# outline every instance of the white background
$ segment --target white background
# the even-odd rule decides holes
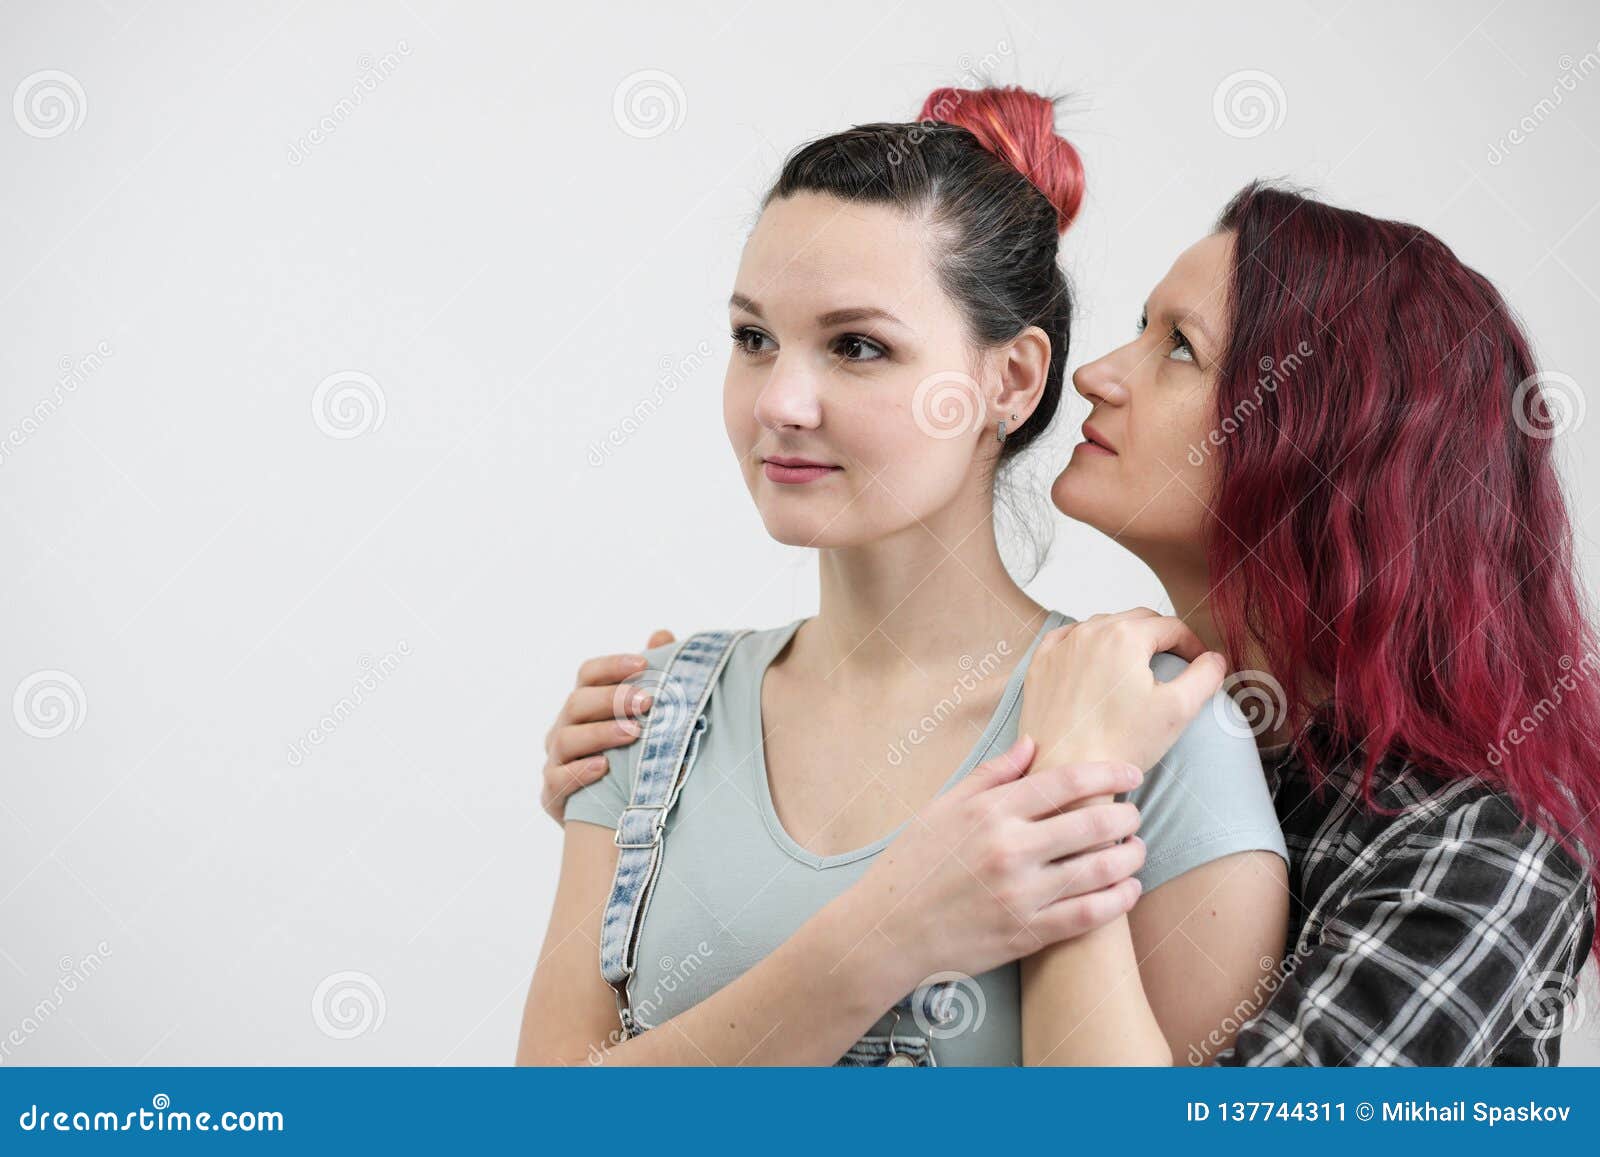
[[[0,691],[57,670],[76,680],[60,736],[41,738],[10,717],[0,729],[0,1035],[25,1030],[0,1063],[503,1063],[511,1058],[522,997],[551,901],[560,834],[536,803],[542,737],[583,656],[641,646],[652,627],[774,626],[815,609],[813,562],[765,537],[723,441],[719,405],[730,279],[759,197],[791,147],[857,122],[913,118],[927,90],[971,75],[1067,94],[1059,125],[1086,157],[1089,197],[1065,249],[1081,302],[1073,364],[1128,337],[1145,293],[1249,177],[1285,176],[1366,211],[1422,222],[1497,283],[1528,323],[1546,367],[1594,383],[1600,276],[1600,75],[1583,74],[1555,108],[1535,109],[1600,50],[1600,13],[1590,4],[1037,3],[635,4],[609,12],[523,4],[145,4],[15,3],[0,14],[0,96],[49,69],[70,75],[66,124],[15,104],[0,130],[0,439],[18,433],[64,371],[111,351],[0,457],[5,539]],[[1150,573],[1103,538],[1053,515],[1057,539],[1034,596],[1078,616],[1162,599]],[[1586,566],[1593,570],[1600,501],[1600,416],[1562,437]],[[1253,137],[1225,133],[1212,108],[1218,85],[1245,69],[1270,73],[1268,123]],[[360,708],[294,767],[287,757],[365,667],[399,656]],[[371,377],[355,438],[312,404],[320,382],[349,370]],[[1600,1003],[1589,995],[1568,1059],[1600,1060]],[[1084,412],[1070,405],[1034,459],[1048,478]],[[628,79],[650,69],[669,107],[627,110]],[[653,396],[663,403],[593,466],[590,450]],[[62,966],[101,957],[90,979],[56,1000]],[[1496,145],[1528,117],[1523,143]]]

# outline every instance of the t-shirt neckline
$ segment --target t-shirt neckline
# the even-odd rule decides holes
[[[755,789],[764,822],[772,839],[790,857],[816,869],[828,869],[852,863],[876,854],[891,843],[904,829],[910,820],[904,821],[882,837],[864,846],[829,855],[820,855],[801,846],[785,828],[777,815],[768,774],[761,703],[764,679],[768,668],[806,618],[800,618],[776,632],[769,638],[767,647],[756,658],[751,711],[755,739],[751,763],[756,781]],[[961,764],[937,791],[936,796],[944,794],[983,760],[996,753],[990,750],[1015,707],[1032,654],[1045,634],[1066,622],[1068,617],[1058,611],[1050,611],[1034,638],[1016,664],[983,733]]]

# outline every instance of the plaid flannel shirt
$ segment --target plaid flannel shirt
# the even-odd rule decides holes
[[[1563,1018],[1576,1000],[1577,974],[1587,958],[1594,930],[1594,902],[1589,876],[1548,834],[1524,822],[1507,797],[1477,779],[1443,779],[1398,759],[1381,764],[1373,789],[1379,812],[1361,802],[1359,758],[1348,758],[1335,766],[1318,794],[1300,757],[1291,750],[1263,760],[1290,855],[1291,915],[1285,961],[1269,979],[1271,996],[1215,1063],[1227,1065],[1544,1065],[1558,1062]]]

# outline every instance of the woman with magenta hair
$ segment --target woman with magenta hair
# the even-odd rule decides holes
[[[1339,209],[1282,189],[1251,185],[1226,208],[1216,231],[1184,252],[1145,302],[1135,338],[1075,372],[1073,385],[1093,406],[1080,443],[1051,491],[1058,509],[1111,535],[1154,569],[1182,620],[1237,670],[1227,685],[1267,710],[1251,725],[1290,856],[1290,916],[1280,964],[1208,1033],[1165,1051],[1142,1040],[1125,1059],[1162,1064],[1549,1064],[1559,1059],[1560,1014],[1594,945],[1596,817],[1600,810],[1600,700],[1587,674],[1598,662],[1575,571],[1571,530],[1529,344],[1498,292],[1426,230]],[[605,775],[582,758],[617,741],[606,709],[627,657],[587,664],[547,743],[546,805],[558,814],[568,786]],[[1135,1023],[1151,997],[1139,986],[1113,982],[1127,927],[1162,893],[1154,889],[1125,917],[1040,952],[1061,988],[1098,993],[1101,1016]],[[1090,622],[1065,628],[1028,678],[1072,657]]]
[[[1055,134],[1052,102],[1017,90],[934,92],[917,123],[863,125],[807,145],[788,158],[745,245],[729,303],[733,347],[723,389],[725,431],[767,533],[817,553],[822,601],[817,615],[765,631],[709,631],[649,652],[654,700],[639,745],[602,736],[609,773],[566,799],[562,876],[528,997],[518,1058],[526,1063],[952,1065],[1139,1063],[1182,1056],[1271,974],[1288,920],[1287,856],[1252,738],[1221,686],[1225,665],[1180,621],[1145,611],[1079,625],[1029,598],[1002,564],[995,533],[995,478],[1049,427],[1064,390],[1072,302],[1057,254],[1084,187],[1076,150]],[[1073,976],[1092,965],[1093,987]]]
[[[1499,293],[1426,230],[1334,207],[1258,184],[1237,194],[1212,233],[1182,254],[1145,303],[1137,338],[1076,371],[1075,387],[1094,405],[1085,427],[1109,452],[1079,448],[1051,491],[1062,512],[1111,533],[1155,570],[1179,615],[1239,669],[1241,685],[1270,704],[1261,751],[1291,856],[1291,937],[1263,1010],[1226,1044],[1195,1057],[1233,1064],[1543,1064],[1557,1061],[1562,1017],[1594,938],[1593,853],[1600,796],[1600,697],[1581,670],[1597,660],[1576,577],[1570,526],[1529,344]],[[1543,721],[1512,745],[1505,741],[1531,711]]]

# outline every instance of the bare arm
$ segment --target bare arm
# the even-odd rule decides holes
[[[1237,1032],[1236,1007],[1277,963],[1287,917],[1286,872],[1279,856],[1251,851],[1217,859],[1166,882],[1125,916],[1074,940],[1050,946],[1022,961],[1024,1064],[1123,1064],[1168,1065],[1214,1031]],[[1149,668],[1150,657],[1167,648],[1199,661],[1204,647],[1182,623],[1142,610],[1073,625],[1046,637],[1029,670],[1023,725],[1038,734],[1047,759],[1123,757],[1146,769],[1160,758],[1220,683],[1222,668],[1216,656],[1197,662],[1169,683],[1157,684]]]
[[[600,920],[618,857],[609,828],[575,821],[567,826],[560,881],[545,944],[527,999],[517,1057],[518,1064],[725,1065],[831,1065],[918,980],[903,974],[899,961],[849,891],[822,910],[764,960],[702,1002],[633,1039],[621,1041],[615,999],[597,968]]]
[[[1125,917],[1074,941],[1046,949],[1022,961],[1022,1038],[1024,1065],[1171,1065],[1172,1052],[1143,985],[1132,940],[1129,918]]]
[[[1205,1063],[1230,1044],[1239,1027],[1255,1013],[1269,993],[1266,981],[1282,952],[1288,900],[1286,865],[1273,852],[1247,851],[1216,859],[1170,880],[1141,899],[1130,915],[1076,940],[1050,947],[1022,962],[1025,1065]]]
[[[1271,996],[1271,979],[1283,952],[1289,905],[1287,864],[1274,852],[1253,850],[1221,857],[1171,879],[1145,896],[1128,918],[1146,995],[1177,1064],[1204,1065],[1232,1044],[1241,1026],[1255,1015]]]

